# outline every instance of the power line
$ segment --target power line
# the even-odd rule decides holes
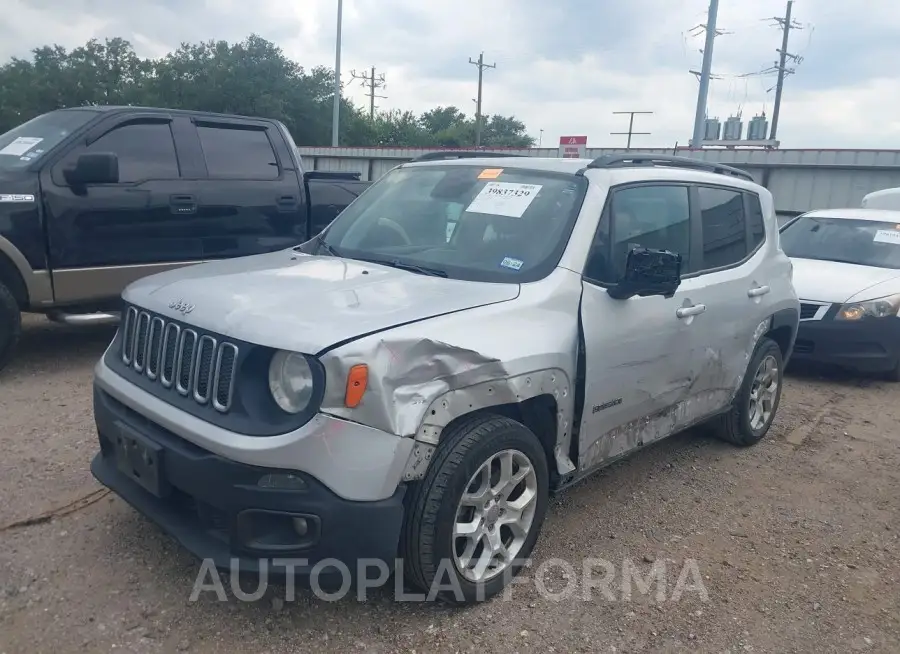
[[[636,114],[649,115],[654,113],[651,111],[613,111],[613,115],[629,115],[629,126],[627,132],[610,132],[611,135],[627,135],[627,140],[626,149],[630,149],[632,137],[634,135],[650,135],[651,132],[633,132],[634,117]]]
[[[477,98],[475,99],[476,107],[476,123],[475,148],[480,146],[482,126],[482,100],[483,78],[483,70],[490,68],[496,68],[496,64],[484,64],[483,52],[479,54],[477,61],[469,57],[469,63],[477,66],[478,70],[478,77]]]
[[[789,53],[787,49],[791,29],[803,29],[801,25],[791,18],[793,0],[788,0],[784,17],[773,17],[772,19],[782,30],[782,41],[781,48],[777,51],[779,55],[779,62],[777,66],[778,76],[772,118],[771,129],[769,138],[774,140],[776,137],[785,76],[794,73],[796,69],[788,69],[785,62],[789,59],[798,64],[802,61],[802,57]]]
[[[383,74],[376,76],[374,65],[368,73],[358,74],[353,69],[351,72],[351,78],[361,80],[362,86],[368,89],[367,94],[370,101],[370,118],[374,118],[375,108],[375,98],[387,99],[387,96],[376,94],[376,90],[386,86],[385,75]]]

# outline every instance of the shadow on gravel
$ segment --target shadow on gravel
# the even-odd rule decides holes
[[[814,381],[827,384],[863,388],[889,383],[884,375],[859,373],[835,367],[806,363],[790,362],[785,371],[786,375],[802,381]]]
[[[0,382],[9,382],[20,376],[64,370],[83,365],[91,365],[98,360],[115,335],[116,326],[102,326],[76,327],[54,323],[40,316],[29,316],[23,323],[22,336],[12,361],[0,374]]]

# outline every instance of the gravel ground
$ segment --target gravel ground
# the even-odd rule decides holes
[[[77,652],[419,652],[801,652],[900,652],[900,431],[900,387],[887,382],[793,374],[787,382],[779,417],[769,437],[753,449],[736,449],[691,432],[671,438],[607,470],[554,500],[534,558],[536,569],[527,571],[508,597],[465,610],[412,602],[396,602],[388,590],[370,594],[368,600],[327,602],[300,591],[294,601],[284,602],[285,587],[271,587],[259,601],[219,600],[209,591],[190,601],[200,565],[113,495],[103,495],[87,469],[96,447],[90,403],[92,367],[112,336],[109,330],[77,330],[29,318],[19,358],[0,377],[0,494],[0,653]],[[615,575],[606,594],[582,583],[582,561],[591,558],[609,561]],[[654,569],[663,570],[666,585],[639,586]],[[578,573],[567,586],[564,567],[553,559],[568,561]]]

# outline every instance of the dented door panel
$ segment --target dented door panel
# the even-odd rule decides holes
[[[584,281],[581,312],[585,345],[585,402],[579,437],[579,470],[584,472],[648,443],[661,439],[676,430],[686,420],[684,403],[691,385],[692,332],[698,318],[680,319],[676,314],[679,308],[694,303],[689,287],[681,287],[673,297],[635,297],[623,301],[611,299],[603,288]]]

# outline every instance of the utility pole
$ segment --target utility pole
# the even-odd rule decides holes
[[[338,147],[339,139],[340,105],[342,92],[341,81],[341,42],[342,20],[342,12],[343,0],[337,0],[337,16],[336,37],[335,60],[334,99],[332,129],[332,147]]]
[[[630,115],[628,132],[610,132],[611,135],[627,135],[627,140],[626,149],[630,149],[631,145],[632,135],[650,135],[650,132],[634,132],[633,129],[634,118],[635,114],[649,115],[654,113],[651,111],[617,111],[612,113],[615,115]]]
[[[779,53],[778,74],[770,134],[769,138],[773,140],[776,138],[784,81],[786,74],[795,72],[786,68],[786,60],[789,58],[795,62],[799,63],[801,57],[787,52],[790,30],[803,28],[791,19],[793,0],[788,0],[784,17],[774,17],[773,19],[783,30],[781,47]]]
[[[375,106],[375,99],[380,98],[384,99],[388,96],[377,95],[376,90],[385,86],[385,75],[381,74],[376,77],[374,65],[368,73],[358,74],[354,71],[350,71],[352,79],[357,79],[362,80],[362,86],[368,88],[368,95],[370,102],[370,118],[374,118]]]
[[[482,98],[483,76],[483,71],[488,68],[496,68],[496,64],[489,65],[484,63],[483,52],[478,57],[477,61],[469,57],[469,63],[477,66],[478,70],[478,82],[476,104],[476,123],[475,148],[480,146],[482,126]]]
[[[703,139],[713,53],[714,40],[717,34],[716,25],[718,10],[718,0],[710,0],[706,25],[704,26],[706,33],[699,87],[691,148],[701,148]]]

